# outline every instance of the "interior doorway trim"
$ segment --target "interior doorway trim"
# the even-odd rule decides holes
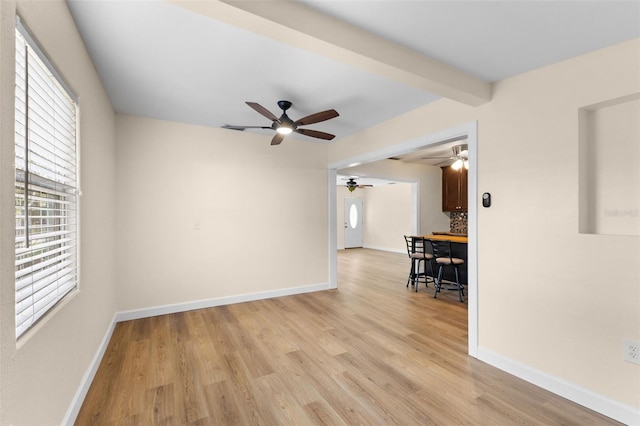
[[[401,143],[328,164],[329,251],[329,288],[337,288],[337,241],[336,182],[337,170],[385,159],[395,156],[406,154],[423,148],[453,139],[466,137],[469,151],[468,196],[468,277],[467,301],[468,305],[468,354],[477,358],[478,346],[478,283],[477,254],[477,183],[478,179],[477,144],[477,122],[473,121],[465,124]]]

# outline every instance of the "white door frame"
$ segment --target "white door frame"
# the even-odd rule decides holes
[[[436,133],[374,151],[358,155],[354,157],[334,162],[328,165],[329,249],[329,288],[337,288],[337,227],[336,182],[337,170],[381,160],[415,151],[451,139],[466,137],[469,151],[468,202],[468,284],[467,292],[468,314],[468,354],[477,358],[478,340],[478,280],[477,257],[477,182],[478,178],[477,155],[477,122],[474,121]]]

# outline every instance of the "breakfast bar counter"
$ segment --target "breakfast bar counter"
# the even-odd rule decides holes
[[[464,243],[464,244],[468,243],[468,237],[466,236],[446,234],[431,234],[429,235],[424,235],[424,238],[433,240],[444,241],[449,240],[456,243]]]
[[[451,241],[452,252],[452,256],[458,258],[463,259],[465,263],[460,266],[460,282],[466,285],[468,281],[467,275],[468,237],[460,235],[444,234],[430,234],[422,236],[427,239],[441,241]],[[455,274],[452,268],[446,266],[443,270],[443,279],[449,281],[455,282]],[[428,252],[432,252],[428,245]],[[437,275],[437,269],[433,272]]]

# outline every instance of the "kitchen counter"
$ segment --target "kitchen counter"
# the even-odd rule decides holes
[[[464,243],[464,244],[468,243],[468,237],[464,236],[455,235],[437,234],[432,234],[428,235],[424,235],[424,238],[440,241],[450,240],[451,241],[457,243]]]

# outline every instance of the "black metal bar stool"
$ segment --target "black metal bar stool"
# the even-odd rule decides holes
[[[427,264],[431,274],[431,279],[435,284],[435,276],[432,262],[434,258],[433,254],[428,251],[429,247],[430,247],[429,240],[419,236],[404,236],[407,248],[407,252],[411,262],[411,267],[406,287],[408,287],[410,282],[415,286],[415,291],[418,291],[419,282],[424,282],[428,288],[429,275],[427,273]],[[423,263],[423,272],[420,272],[420,264]]]
[[[454,268],[456,281],[456,287],[445,288],[448,290],[457,290],[459,295],[460,302],[464,302],[464,288],[460,281],[460,277],[459,266],[465,263],[463,259],[457,258],[452,256],[451,240],[437,241],[439,240],[430,240],[436,264],[439,265],[438,274],[435,284],[434,298],[436,298],[442,287],[442,274],[444,266],[449,266]]]

